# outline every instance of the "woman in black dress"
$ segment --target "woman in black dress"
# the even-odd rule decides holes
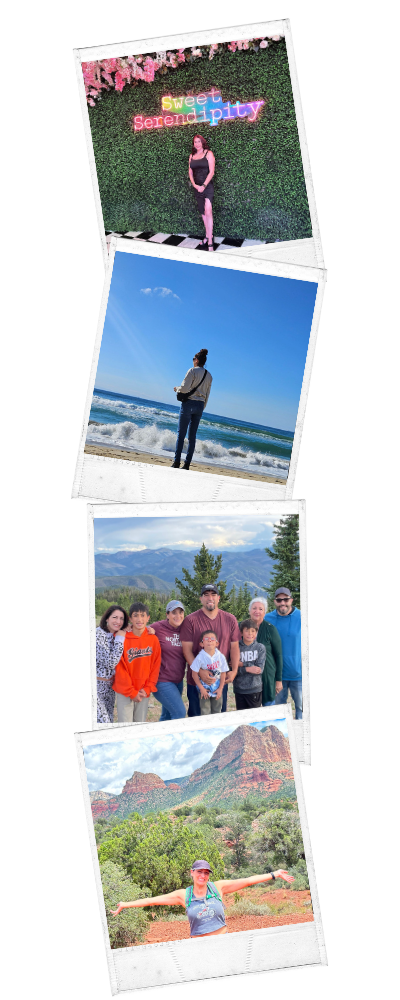
[[[196,202],[204,223],[206,234],[203,244],[208,244],[208,250],[213,252],[213,224],[212,203],[214,195],[214,186],[212,180],[215,170],[215,157],[209,147],[206,139],[200,135],[194,135],[192,149],[189,159],[189,178],[195,192]]]

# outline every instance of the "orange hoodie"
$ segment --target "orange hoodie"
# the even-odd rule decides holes
[[[135,698],[139,690],[144,688],[147,698],[153,692],[157,690],[157,683],[161,662],[161,648],[157,636],[149,634],[146,628],[140,637],[128,631],[125,637],[123,654],[116,667],[113,690],[130,698]]]

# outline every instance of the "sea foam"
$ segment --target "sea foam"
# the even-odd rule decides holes
[[[176,445],[176,433],[168,429],[163,429],[154,424],[139,426],[130,420],[115,424],[101,424],[89,423],[86,444],[94,444],[163,456],[170,457],[174,454]],[[255,471],[255,466],[271,473],[283,480],[288,476],[289,461],[241,447],[225,447],[221,444],[208,440],[197,439],[195,448],[194,459],[200,463],[235,469],[239,471]],[[187,451],[187,440],[185,440],[183,452]]]

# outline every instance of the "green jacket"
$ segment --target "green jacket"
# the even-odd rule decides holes
[[[283,664],[281,639],[277,628],[264,620],[259,627],[257,637],[257,641],[263,644],[266,650],[266,659],[262,679],[262,704],[275,700],[275,681],[281,681]]]

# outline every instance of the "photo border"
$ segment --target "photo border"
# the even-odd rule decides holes
[[[197,515],[206,516],[242,514],[254,515],[258,513],[273,516],[281,512],[287,514],[299,514],[300,583],[301,589],[301,642],[303,705],[303,720],[293,720],[294,733],[296,737],[298,760],[306,764],[311,764],[310,695],[309,672],[309,648],[306,537],[306,505],[304,499],[290,501],[258,501],[231,503],[214,502],[147,504],[124,505],[106,504],[88,505],[88,546],[90,656],[92,719],[93,731],[103,731],[110,727],[97,721],[96,637],[95,592],[94,523],[94,518],[160,517],[175,516],[179,518]],[[111,727],[126,726],[131,724],[113,723]],[[222,714],[237,715],[236,711]]]
[[[164,500],[166,487],[171,500],[197,500],[200,488],[205,500],[254,498],[291,499],[293,490],[304,420],[326,277],[326,270],[261,259],[222,255],[207,255],[199,251],[145,243],[133,243],[129,241],[118,241],[114,238],[111,242],[109,260],[107,265],[80,442],[72,492],[72,498],[82,496],[89,500],[130,502]],[[115,256],[117,252],[158,258],[200,265],[313,282],[318,285],[299,400],[288,477],[282,485],[216,473],[206,473],[194,471],[183,481],[174,469],[160,465],[85,454],[84,450],[101,346]],[[108,467],[112,475],[107,475]],[[133,470],[137,472],[136,481]]]
[[[283,705],[232,713],[227,713],[223,716],[199,717],[168,722],[112,727],[102,730],[100,742],[105,743],[156,737],[168,733],[245,724],[259,720],[272,721],[278,717],[286,718],[300,820],[311,893],[314,922],[237,932],[219,937],[217,948],[214,938],[196,941],[184,940],[111,949],[109,939],[83,750],[87,746],[99,744],[100,732],[76,733],[75,738],[92,856],[112,995],[129,990],[194,981],[311,965],[327,965],[327,959],[317,887],[299,765],[290,707]],[[271,960],[271,950],[277,952],[277,961]],[[292,960],[293,951],[298,961]],[[207,973],[203,970],[208,962]]]
[[[324,263],[305,127],[296,68],[291,28],[289,18],[236,26],[215,28],[117,43],[78,48],[73,50],[77,74],[79,92],[97,217],[104,260],[107,265],[108,253],[90,122],[82,70],[82,62],[100,60],[107,58],[192,47],[243,39],[278,34],[285,38],[302,162],[313,237],[297,241],[282,241],[275,247],[273,243],[259,245],[245,249],[233,248],[223,253],[248,257],[259,256],[265,259],[275,259],[276,254],[280,260],[285,254],[285,260],[308,264],[323,268]],[[302,244],[299,254],[293,249],[297,243]]]

